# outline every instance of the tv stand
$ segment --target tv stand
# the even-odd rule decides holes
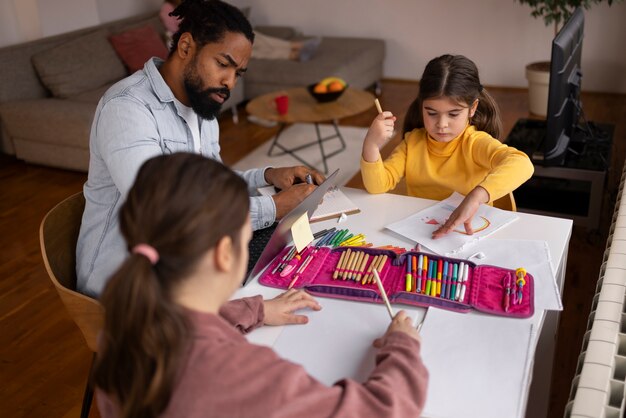
[[[614,126],[590,122],[577,128],[571,138],[563,165],[553,166],[547,164],[539,158],[532,158],[535,170],[531,179],[514,191],[516,203],[520,211],[567,218],[572,219],[575,224],[593,230],[598,228],[603,194],[609,164]],[[546,120],[519,119],[504,143],[533,156],[537,156],[546,133]]]

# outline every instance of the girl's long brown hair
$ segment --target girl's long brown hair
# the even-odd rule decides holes
[[[105,322],[93,375],[94,383],[120,405],[121,417],[157,417],[168,405],[189,339],[190,328],[180,307],[172,301],[172,290],[194,270],[200,258],[224,236],[230,236],[236,244],[240,239],[240,231],[248,216],[249,202],[246,183],[232,171],[218,162],[194,154],[181,153],[149,159],[142,167],[119,213],[121,230],[130,250],[138,244],[148,244],[157,250],[160,259],[153,266],[145,256],[132,253],[110,280],[100,299],[105,309]]]
[[[415,129],[424,127],[422,108],[423,101],[428,99],[442,97],[449,97],[461,104],[471,107],[474,101],[478,99],[478,107],[470,122],[478,130],[487,132],[495,138],[499,138],[503,130],[498,107],[494,99],[480,83],[477,67],[471,60],[461,55],[443,55],[432,60],[428,63],[420,80],[418,97],[411,104],[405,117],[403,133],[407,133]]]

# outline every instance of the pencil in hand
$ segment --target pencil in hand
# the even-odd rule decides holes
[[[386,293],[383,286],[376,268],[374,268],[373,271],[374,277],[379,289],[381,295],[385,303],[387,309],[390,316],[391,320],[393,320],[395,315],[392,309]]]
[[[383,113],[383,111],[379,101],[377,97],[374,102],[376,107],[379,114],[382,113]]]

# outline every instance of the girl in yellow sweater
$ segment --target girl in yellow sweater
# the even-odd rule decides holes
[[[411,196],[439,200],[445,199],[455,191],[466,196],[444,225],[433,234],[434,239],[444,235],[463,224],[467,233],[472,234],[471,221],[481,202],[489,204],[517,188],[532,176],[533,166],[527,155],[500,142],[501,123],[496,103],[480,83],[477,67],[472,61],[462,55],[443,55],[432,60],[428,63],[421,78],[418,95],[408,109],[403,127],[404,139],[383,163],[380,150],[390,138],[394,129],[395,116],[387,111],[380,113],[373,121],[365,138],[362,151],[361,170],[365,187],[369,193],[383,193],[393,189],[402,178],[406,177],[407,192]]]

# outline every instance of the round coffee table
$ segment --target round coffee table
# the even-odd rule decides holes
[[[305,88],[294,88],[277,92],[269,93],[250,100],[246,107],[246,111],[250,114],[260,118],[277,122],[281,125],[268,152],[268,156],[276,156],[288,153],[308,167],[316,168],[295,153],[300,150],[315,145],[319,145],[324,167],[324,173],[328,173],[327,159],[345,150],[346,144],[341,134],[337,123],[339,119],[355,115],[368,109],[374,105],[374,97],[371,93],[357,89],[349,88],[335,101],[327,103],[319,103],[311,96]],[[315,127],[317,139],[308,143],[292,148],[280,143],[279,138],[285,126],[294,123],[312,123]],[[289,99],[288,112],[284,115],[279,115],[274,105],[274,98],[280,95],[287,95]],[[319,123],[330,121],[335,129],[336,134],[322,138],[320,132]],[[325,153],[323,143],[337,137],[341,143],[341,148],[329,154]],[[283,152],[272,153],[275,148],[279,148]]]

